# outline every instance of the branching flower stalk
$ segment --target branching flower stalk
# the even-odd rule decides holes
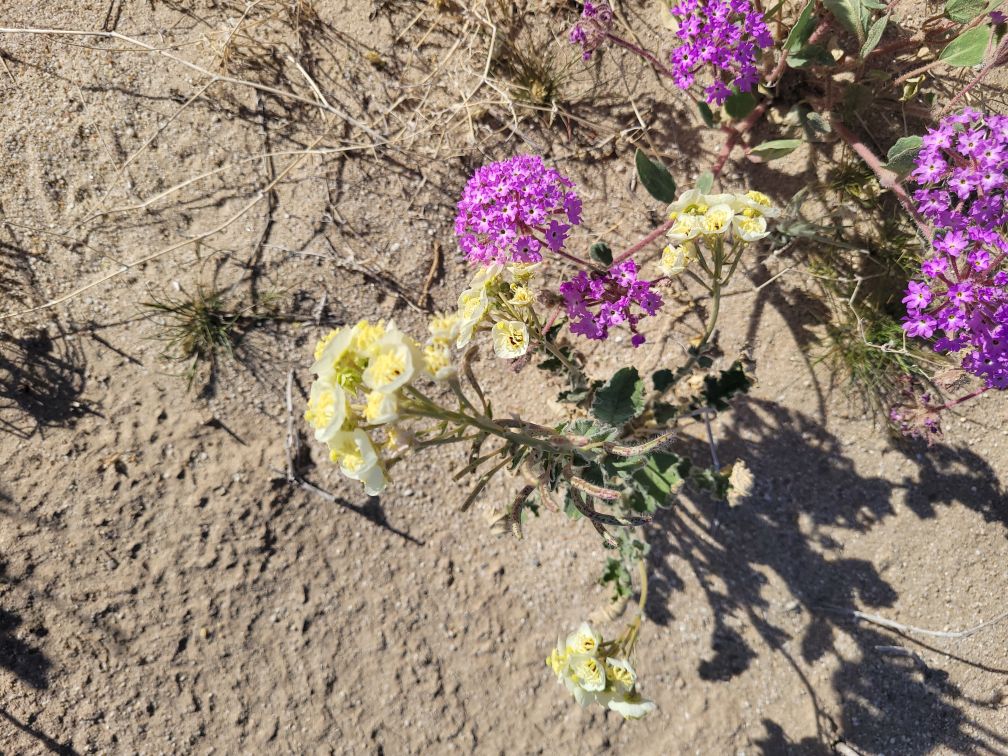
[[[379,495],[389,483],[389,471],[410,453],[437,446],[464,444],[469,450],[453,480],[472,486],[460,507],[463,512],[477,501],[497,474],[522,471],[527,480],[498,518],[520,539],[523,519],[543,506],[587,521],[618,560],[609,559],[604,578],[620,592],[629,590],[628,564],[642,568],[646,545],[635,533],[659,507],[671,506],[678,488],[687,484],[723,497],[732,492],[732,467],[699,465],[670,451],[680,421],[699,416],[706,422],[734,394],[748,389],[749,380],[739,366],[706,378],[700,394],[670,405],[659,396],[703,362],[718,319],[721,294],[747,249],[768,234],[768,223],[778,212],[762,193],[708,194],[689,189],[667,207],[668,220],[608,265],[574,253],[567,237],[571,227],[581,222],[581,204],[572,182],[536,156],[519,156],[479,168],[464,190],[455,227],[461,249],[476,269],[454,312],[436,314],[428,322],[428,338],[423,345],[391,323],[366,321],[327,333],[315,346],[312,383],[305,418],[345,476],[361,482],[369,495]],[[560,335],[565,325],[572,336],[606,340],[614,329],[629,329],[633,347],[644,343],[641,322],[657,314],[664,302],[658,290],[682,273],[695,278],[712,297],[705,331],[677,371],[663,370],[651,377],[656,390],[645,400],[644,383],[634,367],[621,368],[607,381],[591,380],[576,349]],[[639,635],[647,582],[642,572],[641,612],[621,636],[606,642],[586,625],[558,647],[552,665],[581,703],[598,702],[628,718],[642,717],[655,707],[636,691],[636,674],[628,660]],[[477,353],[489,341],[495,355],[519,371],[538,355],[541,369],[555,371],[571,385],[559,398],[572,405],[574,418],[551,425],[497,415],[472,366]],[[653,278],[633,256],[664,235],[668,242]],[[582,263],[575,276],[556,284],[546,276],[551,263],[572,259]]]

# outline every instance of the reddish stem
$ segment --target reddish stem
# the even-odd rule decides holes
[[[607,31],[606,36],[607,39],[647,60],[660,73],[670,78],[674,78],[672,71],[662,64],[653,54],[622,38]]]
[[[880,161],[869,148],[842,123],[839,118],[833,117],[831,123],[833,129],[862,159],[873,171],[882,187],[892,191],[929,243],[933,237],[933,230],[920,219],[914,206],[896,174],[882,165]]]
[[[719,177],[729,157],[732,150],[740,140],[757,122],[766,110],[770,101],[764,100],[736,127],[728,126],[721,129],[729,135],[722,147],[717,160],[712,169],[712,173],[715,177]]]
[[[949,402],[935,409],[938,412],[946,410],[964,402],[974,398],[984,393],[992,388],[991,386],[985,386],[959,398]]]
[[[645,247],[670,229],[675,223],[674,218],[666,221],[651,232],[637,243],[630,247],[615,258],[613,262],[614,265],[623,261]]]

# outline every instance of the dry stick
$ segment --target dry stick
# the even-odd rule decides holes
[[[340,109],[328,104],[271,86],[216,73],[163,49],[155,47],[139,40],[116,32],[58,29],[0,27],[0,34],[19,34],[73,37],[94,37],[115,39],[165,57],[183,66],[219,81],[236,85],[248,87],[272,94],[282,98],[311,105],[333,114],[363,131],[373,138],[385,143],[386,139],[362,122],[354,118]]]
[[[82,220],[80,224],[86,224],[98,218],[108,215],[135,211],[144,209],[157,202],[197,182],[236,167],[244,163],[260,161],[274,157],[293,155],[321,155],[339,153],[357,150],[370,149],[372,145],[368,143],[351,145],[335,148],[326,148],[315,150],[287,150],[268,152],[263,154],[241,159],[237,161],[206,172],[193,177],[171,187],[137,204],[117,207],[93,213]]]
[[[432,285],[438,273],[441,263],[441,246],[439,241],[435,240],[433,244],[431,265],[428,273],[423,285],[419,302],[423,306],[429,309],[432,305],[430,291]]]
[[[935,637],[958,639],[969,637],[982,630],[1008,618],[1008,611],[1003,612],[995,617],[976,626],[962,631],[936,631],[899,623],[877,615],[869,614],[858,611],[820,605],[817,609],[858,619],[902,633],[915,633]]]
[[[914,222],[924,238],[930,241],[933,236],[933,230],[923,223],[918,216],[915,208],[896,174],[882,165],[880,161],[868,147],[834,116],[830,120],[833,129],[862,159],[873,171],[882,187],[892,191]]]
[[[58,305],[113,279],[129,270],[175,251],[213,236],[229,227],[261,201],[283,178],[303,161],[314,147],[318,145],[328,134],[328,129],[309,146],[309,150],[293,161],[268,185],[260,191],[254,199],[229,218],[217,226],[192,238],[184,240],[123,265],[117,270],[103,276],[60,297],[50,300],[43,304],[24,310],[0,314],[0,321],[42,310]]]
[[[183,113],[193,102],[206,93],[209,88],[216,82],[211,80],[184,103],[139,147],[129,157],[117,170],[106,190],[99,201],[103,203],[116,187],[122,175],[126,170],[141,153],[163,133],[165,129]]]

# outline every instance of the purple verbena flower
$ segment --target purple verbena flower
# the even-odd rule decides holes
[[[547,167],[540,156],[518,155],[507,160],[488,164],[478,169],[464,189],[454,227],[461,249],[470,261],[487,265],[500,262],[535,262],[541,260],[544,245],[555,251],[562,249],[571,225],[579,225],[581,204],[572,189],[573,183],[554,169]]]
[[[927,282],[910,281],[903,301],[908,307],[903,327],[909,336],[931,338],[939,327],[946,335],[934,342],[935,351],[962,353],[962,368],[983,379],[990,388],[1008,389],[1008,204],[1005,193],[1008,170],[1008,115],[986,115],[969,108],[947,117],[925,135],[912,176],[921,186],[913,195],[919,213],[935,227],[932,253],[922,262],[921,273]]]
[[[559,292],[565,301],[571,332],[599,341],[608,337],[610,327],[627,323],[632,334],[631,343],[635,348],[644,343],[645,337],[637,331],[637,323],[646,316],[654,316],[664,303],[661,296],[653,289],[653,282],[639,279],[637,265],[632,259],[613,265],[608,271],[588,273],[582,270],[573,278],[560,284]]]
[[[608,3],[604,0],[593,2],[589,0],[585,0],[581,15],[577,23],[571,29],[568,37],[571,44],[579,45],[582,49],[582,58],[586,61],[590,59],[595,50],[599,48],[606,40],[614,21],[614,14]]]
[[[705,66],[710,69],[713,80],[704,90],[707,102],[720,105],[732,94],[732,88],[740,92],[752,91],[759,79],[756,64],[757,51],[773,46],[773,39],[762,13],[754,9],[751,0],[682,0],[670,10],[678,25],[678,36],[683,42],[671,51],[670,60],[674,82],[683,90],[692,85],[699,70]]]

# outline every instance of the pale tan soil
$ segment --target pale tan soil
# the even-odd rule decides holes
[[[295,369],[301,403],[311,345],[327,324],[389,316],[419,336],[424,319],[378,283],[331,263],[347,253],[387,272],[417,299],[438,242],[444,270],[431,292],[436,306],[450,307],[467,273],[450,236],[451,208],[472,166],[518,150],[548,149],[586,196],[585,244],[602,235],[624,244],[651,225],[655,204],[629,182],[630,147],[624,140],[580,154],[598,135],[543,130],[526,117],[510,144],[481,126],[479,146],[467,143],[465,111],[457,111],[442,149],[434,130],[380,152],[310,157],[263,202],[206,243],[159,257],[48,311],[0,323],[0,753],[417,753],[826,754],[839,742],[864,754],[1008,753],[1008,622],[963,639],[909,639],[842,615],[856,609],[932,629],[968,628],[1003,611],[1008,584],[1006,399],[987,395],[952,420],[943,446],[896,445],[838,389],[824,362],[810,369],[818,316],[795,275],[753,293],[783,262],[748,263],[719,325],[726,363],[748,345],[760,384],[715,426],[723,459],[745,458],[756,475],[755,492],[740,508],[686,495],[649,528],[651,592],[637,663],[643,691],[660,709],[641,723],[574,706],[542,663],[553,641],[605,601],[595,581],[604,555],[594,531],[549,513],[527,524],[524,541],[491,534],[484,514],[513,495],[514,483],[498,479],[472,512],[455,512],[466,492],[449,481],[463,452],[449,449],[409,459],[380,500],[368,501],[311,447],[301,467],[309,479],[344,498],[341,507],[286,483],[286,374]],[[298,151],[332,125],[328,147],[363,137],[299,104],[221,83],[168,122],[207,78],[120,42],[0,34],[7,70],[0,70],[0,314],[33,306],[227,220],[296,155],[243,162],[149,208],[89,220],[91,212],[139,202],[192,176],[266,152]],[[330,101],[389,134],[409,120],[408,108],[380,115],[398,96],[395,81],[416,82],[447,53],[461,22],[449,16],[425,39],[431,13],[413,2],[368,16],[371,3],[318,1],[320,25],[298,42],[278,21],[260,30],[275,54],[243,62],[234,73],[312,97],[285,53],[297,50]],[[188,391],[138,308],[151,294],[176,294],[174,284],[230,286],[235,302],[277,291],[284,311],[308,321],[251,328],[211,386]],[[239,3],[0,1],[1,25],[117,30],[159,46],[204,40],[241,16]],[[720,143],[647,74],[633,75],[631,92],[682,180]],[[515,377],[488,360],[479,365],[502,409],[547,419],[554,390],[530,369]],[[637,126],[613,57],[607,59],[608,99],[575,80],[586,116],[619,129]],[[699,315],[690,311],[669,340],[659,322],[637,358],[650,368],[676,361]],[[738,167],[782,201],[801,183],[805,151],[780,168]],[[449,108],[474,86],[458,58],[451,61],[431,108]],[[625,342],[588,350],[598,374],[629,359]],[[208,41],[177,52],[213,68],[213,46]],[[119,178],[116,170],[162,126],[166,127]],[[384,55],[386,70],[375,69],[360,55],[370,48]],[[686,438],[685,447],[701,459],[706,447]],[[322,326],[311,320],[324,292]]]

